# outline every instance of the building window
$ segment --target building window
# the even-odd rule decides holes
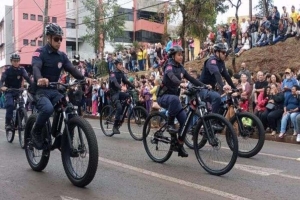
[[[43,46],[43,41],[39,40],[38,42],[38,46]]]
[[[75,23],[67,22],[66,24],[66,28],[76,29],[75,28]]]
[[[38,15],[38,21],[43,21],[43,16],[42,15]]]
[[[32,14],[30,15],[30,19],[35,21],[36,19],[36,15]]]
[[[23,39],[23,45],[28,45],[28,39]]]
[[[31,40],[31,46],[36,46],[36,40]]]
[[[114,42],[130,43],[134,42],[133,41],[133,32],[131,31],[124,31],[122,36],[120,36],[116,38],[114,38]]]
[[[27,13],[23,13],[23,19],[28,19],[28,14]]]
[[[134,19],[132,9],[120,8],[118,12],[118,14],[123,15],[125,21],[134,21],[133,17]]]
[[[57,17],[52,17],[52,23],[57,23]]]
[[[140,42],[142,41],[143,42],[153,43],[157,43],[161,41],[162,39],[162,34],[151,32],[143,30],[142,30],[135,32],[136,36],[136,40]]]

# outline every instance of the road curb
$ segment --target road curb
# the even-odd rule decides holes
[[[285,138],[279,138],[279,134],[274,135],[274,136],[269,133],[266,133],[265,136],[265,140],[280,142],[287,143],[296,144],[300,144],[296,142],[296,137],[298,136],[293,136],[291,131],[291,134],[287,133],[284,137]],[[91,119],[98,119],[101,117],[97,116],[89,115],[84,115],[84,118]]]

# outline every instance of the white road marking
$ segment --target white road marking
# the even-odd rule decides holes
[[[60,196],[62,200],[80,200],[78,199],[77,199],[65,196]]]
[[[220,196],[225,198],[237,200],[250,200],[247,198],[243,197],[233,194],[218,190],[204,186],[190,182],[172,177],[157,173],[140,168],[118,162],[101,157],[99,157],[99,161],[113,165],[119,167],[137,172],[143,174],[157,178],[167,181],[182,185],[209,193]]]
[[[282,174],[275,174],[278,176],[291,179],[300,180],[300,177],[290,175]]]
[[[267,168],[255,166],[239,164],[236,163],[234,166],[234,168],[244,171],[254,174],[262,176],[264,176],[277,175],[283,172],[282,170],[279,170],[271,168]]]
[[[277,155],[265,153],[258,153],[261,155],[265,155],[266,156],[278,158],[290,160],[295,160],[300,161],[297,159],[300,159],[300,158],[296,158],[284,156]]]

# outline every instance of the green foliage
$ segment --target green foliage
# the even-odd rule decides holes
[[[125,47],[124,46],[124,45],[117,43],[119,44],[114,45],[116,46],[114,47],[116,52],[118,52],[123,51]]]
[[[100,61],[100,60],[95,63],[95,67],[99,68],[98,69],[97,72],[96,77],[102,77],[108,75],[109,71],[108,70],[108,62],[107,64],[104,60]]]
[[[135,41],[133,43],[133,47],[136,49],[138,49],[140,46],[139,42]]]
[[[271,12],[273,5],[274,1],[273,3],[273,0],[259,0],[258,4],[255,7],[254,6],[255,10],[257,10],[259,15],[268,17]]]
[[[85,7],[90,13],[90,15],[84,16],[83,22],[87,27],[86,34],[83,38],[87,41],[97,50],[99,49],[100,41],[100,35],[102,35],[104,41],[113,41],[115,38],[123,35],[124,25],[124,15],[121,13],[119,13],[120,7],[115,0],[110,0],[109,3],[104,3],[100,5],[98,0],[86,0],[82,1]]]

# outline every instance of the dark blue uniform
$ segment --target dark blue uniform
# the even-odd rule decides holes
[[[75,68],[68,59],[66,54],[60,51],[53,50],[49,44],[37,49],[34,53],[32,58],[32,62],[34,79],[34,83],[37,83],[38,79],[43,78],[47,78],[51,82],[56,82],[60,79],[61,70],[63,69],[71,74],[75,79],[83,80],[84,78],[80,71]],[[37,87],[36,93],[37,101],[37,108],[39,111],[39,113],[36,124],[40,126],[43,126],[49,118],[53,112],[53,106],[64,96],[57,91],[59,90],[53,88]]]
[[[179,88],[182,78],[184,78],[188,80],[193,84],[197,86],[203,86],[204,84],[190,76],[181,64],[176,64],[174,60],[173,59],[169,59],[167,64],[165,66],[164,70],[164,74],[162,83],[164,87],[167,87],[167,89],[162,96],[159,96],[157,101],[160,106],[168,110],[169,115],[173,117],[177,116],[176,117],[180,124],[181,129],[186,119],[186,115],[185,111],[182,110],[182,106],[179,99]],[[181,130],[179,130],[179,133],[181,133]]]
[[[125,99],[129,97],[129,96],[127,93],[121,92],[121,85],[119,84],[123,83],[130,86],[130,87],[134,88],[134,84],[133,86],[132,83],[128,81],[123,72],[116,69],[116,71],[111,73],[109,79],[109,86],[110,90],[111,98],[113,102],[116,106],[117,110],[115,118],[117,124],[120,120],[120,119],[122,112],[122,106],[120,102],[120,101]]]
[[[223,91],[223,88],[224,84],[222,80],[222,76],[223,76],[228,84],[233,88],[235,88],[235,87],[227,70],[225,66],[225,63],[214,55],[205,61],[203,69],[199,80],[205,84],[210,85],[214,88],[215,88],[217,83],[219,86],[221,91]],[[221,101],[221,97],[219,93],[215,91],[211,90],[210,91],[200,90],[200,95],[202,99],[206,99],[210,101],[212,105],[212,111],[217,114],[220,108]]]
[[[0,87],[4,86],[8,88],[13,88],[17,89],[21,88],[23,78],[31,85],[31,81],[26,71],[23,67],[20,67],[16,68],[12,66],[9,67],[9,68],[5,70],[2,74],[0,85]],[[10,124],[11,121],[13,117],[14,103],[14,98],[15,98],[19,95],[19,91],[11,91],[5,93],[6,105],[6,124]]]

